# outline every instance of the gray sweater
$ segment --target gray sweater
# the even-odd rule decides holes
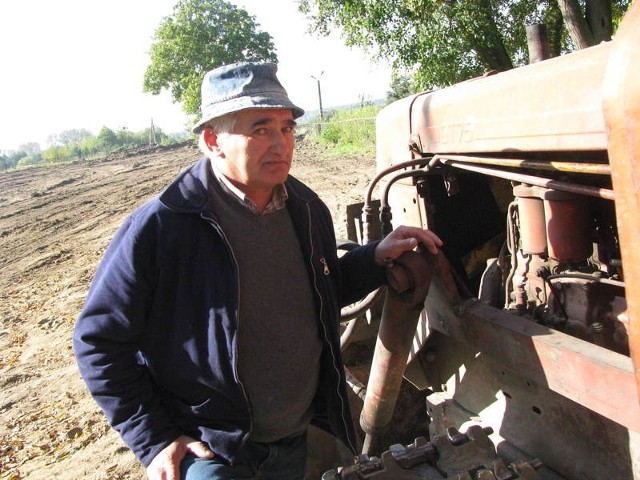
[[[258,442],[270,442],[304,433],[312,415],[311,406],[317,388],[322,345],[319,336],[310,282],[301,250],[287,208],[282,208],[266,215],[259,215],[252,212],[218,185],[213,190],[222,226],[232,247],[239,271],[240,292],[238,322],[238,362],[239,378],[249,398],[253,423],[251,439]]]

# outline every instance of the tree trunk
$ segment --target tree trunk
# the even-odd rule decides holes
[[[561,11],[568,30],[574,43],[578,49],[586,48],[596,44],[593,34],[585,18],[582,13],[578,0],[558,0],[558,5]]]
[[[531,25],[526,25],[526,32],[529,57],[529,63],[536,63],[550,58],[550,52],[546,24],[535,24]]]
[[[585,16],[596,43],[599,43],[611,40],[612,32],[612,12],[610,0],[587,0],[586,5]]]
[[[513,64],[504,44],[502,36],[495,22],[493,7],[491,0],[480,0],[470,1],[468,0],[462,4],[466,10],[466,15],[462,15],[458,17],[461,27],[460,33],[478,54],[478,57],[486,70],[504,71],[513,68]],[[467,19],[467,21],[462,21],[462,19]]]

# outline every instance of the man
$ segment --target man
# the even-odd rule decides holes
[[[304,475],[306,452],[306,430],[311,421],[325,427],[355,451],[339,348],[339,309],[382,284],[385,264],[421,243],[434,253],[442,242],[431,232],[401,226],[383,241],[358,248],[338,259],[330,213],[313,191],[289,175],[293,153],[295,120],[304,112],[292,103],[276,76],[276,65],[263,63],[239,63],[209,71],[202,84],[202,120],[194,127],[206,156],[183,173],[164,192],[132,213],[115,236],[96,274],[74,334],[74,347],[80,370],[90,390],[113,426],[146,467],[149,479],[221,479],[234,478],[300,479]]]

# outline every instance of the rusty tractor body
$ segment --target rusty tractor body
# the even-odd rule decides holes
[[[444,241],[410,344],[400,351],[407,368],[401,374],[415,386],[429,392],[426,407],[431,417],[430,439],[416,439],[417,445],[395,446],[378,458],[365,456],[342,473],[327,474],[326,478],[384,478],[385,468],[397,471],[401,457],[415,459],[402,469],[407,478],[530,478],[583,480],[640,478],[640,404],[638,390],[640,357],[640,4],[633,3],[614,40],[588,49],[403,99],[384,108],[377,118],[377,176],[365,202],[364,223],[377,217],[371,197],[375,187],[379,193],[382,233],[401,223],[433,229]],[[479,465],[461,460],[475,444]],[[437,473],[420,473],[418,456]],[[486,438],[496,447],[487,458]],[[485,459],[501,459],[501,467]]]

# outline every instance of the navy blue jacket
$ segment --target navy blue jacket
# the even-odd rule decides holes
[[[251,431],[251,416],[247,399],[237,374],[236,339],[238,292],[237,269],[232,250],[216,218],[216,209],[208,192],[210,182],[215,181],[207,159],[202,159],[184,172],[159,196],[146,203],[128,217],[112,241],[97,271],[74,331],[74,350],[81,373],[91,393],[106,414],[111,424],[145,466],[165,447],[183,433],[208,443],[214,452],[231,462],[241,459],[241,448]],[[357,300],[384,282],[383,270],[374,263],[375,244],[363,246],[337,259],[334,229],[329,211],[313,191],[291,176],[285,182],[289,196],[286,205],[293,221],[307,266],[319,319],[318,330],[323,343],[319,389],[315,401],[316,422],[324,426],[354,449],[354,432],[350,417],[339,345],[339,308]]]

